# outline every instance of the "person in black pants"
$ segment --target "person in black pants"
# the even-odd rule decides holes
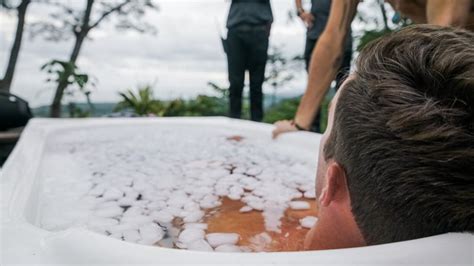
[[[225,43],[225,49],[227,54],[228,64],[228,74],[230,85],[229,91],[230,111],[230,117],[235,118],[241,118],[242,102],[242,96],[244,85],[245,75],[245,71],[249,70],[250,86],[250,112],[251,120],[256,121],[261,121],[263,117],[263,100],[262,85],[264,81],[270,30],[273,19],[270,0],[233,0],[231,4],[227,21],[228,34]]]
[[[331,4],[331,0],[312,0],[311,10],[309,13],[303,9],[302,0],[295,0],[297,9],[297,15],[300,17],[307,27],[307,32],[304,56],[307,72],[309,67],[313,50],[326,25],[329,15]],[[350,69],[352,54],[352,34],[349,33],[344,46],[344,52],[342,60],[342,64],[336,77],[336,85],[335,89],[337,90]],[[319,132],[321,131],[320,126],[320,115],[321,111],[319,111],[313,122],[312,131]]]

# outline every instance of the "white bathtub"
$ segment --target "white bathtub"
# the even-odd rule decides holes
[[[165,264],[223,264],[230,263],[259,265],[264,264],[289,265],[300,264],[363,264],[384,265],[413,264],[440,265],[473,265],[474,236],[470,234],[448,234],[421,239],[371,247],[321,251],[266,253],[207,253],[147,246],[129,243],[98,234],[81,228],[72,228],[58,232],[50,232],[37,226],[39,186],[42,181],[36,175],[41,163],[40,160],[48,137],[59,133],[64,129],[84,128],[97,126],[144,125],[163,125],[171,128],[175,125],[189,125],[189,127],[226,127],[244,130],[252,135],[270,137],[272,126],[268,125],[224,118],[135,118],[133,119],[101,119],[67,120],[33,119],[28,125],[15,149],[1,171],[1,215],[0,234],[1,238],[0,257],[0,265],[21,263],[36,264],[98,264],[115,263],[137,264],[142,263]],[[282,145],[298,146],[302,152],[316,155],[320,135],[303,132],[284,135],[276,141]]]

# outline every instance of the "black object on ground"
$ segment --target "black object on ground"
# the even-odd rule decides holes
[[[27,102],[24,100],[8,92],[0,92],[0,167],[4,163],[13,149],[20,136],[22,128],[26,125],[29,119],[32,118],[32,114]]]

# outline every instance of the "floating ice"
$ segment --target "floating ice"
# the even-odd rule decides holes
[[[139,229],[140,236],[142,240],[142,243],[144,240],[146,244],[153,244],[159,241],[163,238],[164,234],[164,232],[162,228],[158,225],[154,223],[150,223],[148,224],[142,225]]]
[[[305,228],[312,228],[316,223],[318,219],[317,217],[312,216],[308,216],[301,219],[300,220],[300,225]]]
[[[239,241],[239,234],[233,233],[211,233],[206,235],[206,238],[209,243],[212,247],[216,247],[218,246],[227,244],[234,245]]]
[[[264,203],[263,200],[259,199],[257,200],[252,200],[247,202],[248,206],[253,209],[257,210],[262,211],[264,207]]]
[[[120,215],[123,213],[123,209],[118,206],[110,206],[112,207],[108,207],[96,210],[93,214],[96,216],[103,217],[115,217]]]
[[[126,241],[133,242],[138,242],[141,238],[139,232],[136,230],[128,230],[123,232],[123,236]]]
[[[192,228],[196,229],[207,230],[208,226],[207,224],[203,223],[186,223],[184,226],[184,228]]]
[[[313,199],[316,198],[315,190],[313,189],[311,190],[309,190],[304,193],[304,197],[309,199]]]
[[[310,204],[308,202],[304,201],[293,201],[289,203],[291,209],[296,210],[305,210],[310,209]]]
[[[124,193],[121,191],[117,189],[112,187],[112,188],[107,189],[102,196],[104,200],[116,200],[122,198],[122,197]]]
[[[206,241],[202,239],[198,239],[198,240],[192,242],[186,245],[188,250],[203,251],[213,251],[213,249]]]
[[[97,217],[93,217],[88,220],[87,225],[91,228],[95,229],[97,231],[102,232],[100,231],[105,231],[112,226],[119,224],[117,219],[107,218]]]
[[[245,212],[249,212],[253,210],[252,208],[248,206],[246,206],[242,207],[239,211],[245,213]]]
[[[238,246],[234,245],[224,244],[219,246],[214,249],[217,252],[242,252],[242,251]]]
[[[164,210],[162,211],[155,211],[151,213],[151,215],[157,222],[162,223],[171,223],[174,218],[172,214],[169,212]]]
[[[205,234],[204,230],[196,228],[185,228],[180,234],[178,240],[182,243],[187,244],[200,239],[203,239]]]
[[[196,222],[200,221],[203,216],[204,216],[204,212],[199,210],[193,210],[195,211],[188,212],[183,219],[184,222],[189,223]],[[199,206],[196,207],[199,208]]]
[[[190,127],[175,125],[173,129],[157,126],[152,126],[109,128],[105,127],[71,131],[50,139],[39,174],[44,181],[42,185],[39,220],[42,227],[48,230],[63,230],[73,226],[81,226],[114,238],[147,245],[174,246],[196,250],[219,251],[225,252],[246,251],[245,247],[236,246],[236,233],[226,236],[210,234],[209,244],[205,239],[206,216],[211,215],[222,203],[223,196],[246,204],[238,210],[243,213],[255,210],[260,211],[264,219],[266,231],[279,231],[286,208],[308,209],[308,203],[295,201],[302,198],[315,198],[314,179],[315,164],[312,157],[304,157],[299,151],[280,146],[269,138],[244,136],[240,141],[228,140],[228,136],[246,134],[235,129]],[[254,244],[262,251],[271,239],[267,233],[254,236]]]
[[[253,250],[260,251],[265,251],[267,247],[271,244],[272,240],[271,236],[268,233],[264,232],[253,236],[250,240],[251,244],[249,245],[251,246]]]

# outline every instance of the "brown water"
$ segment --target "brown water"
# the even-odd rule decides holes
[[[284,216],[281,220],[281,233],[274,232],[266,232],[262,212],[254,210],[246,213],[238,211],[245,205],[240,201],[235,201],[225,197],[222,201],[222,205],[210,211],[203,222],[208,223],[208,228],[207,233],[221,232],[230,233],[238,233],[240,236],[239,246],[247,247],[251,251],[265,251],[269,252],[286,251],[298,251],[303,250],[303,246],[305,235],[310,229],[302,228],[299,223],[299,219],[309,216],[317,216],[316,204],[314,199],[297,199],[307,201],[312,207],[308,210],[295,210],[287,209]],[[271,242],[263,247],[255,244],[255,236],[265,232],[271,237]]]

